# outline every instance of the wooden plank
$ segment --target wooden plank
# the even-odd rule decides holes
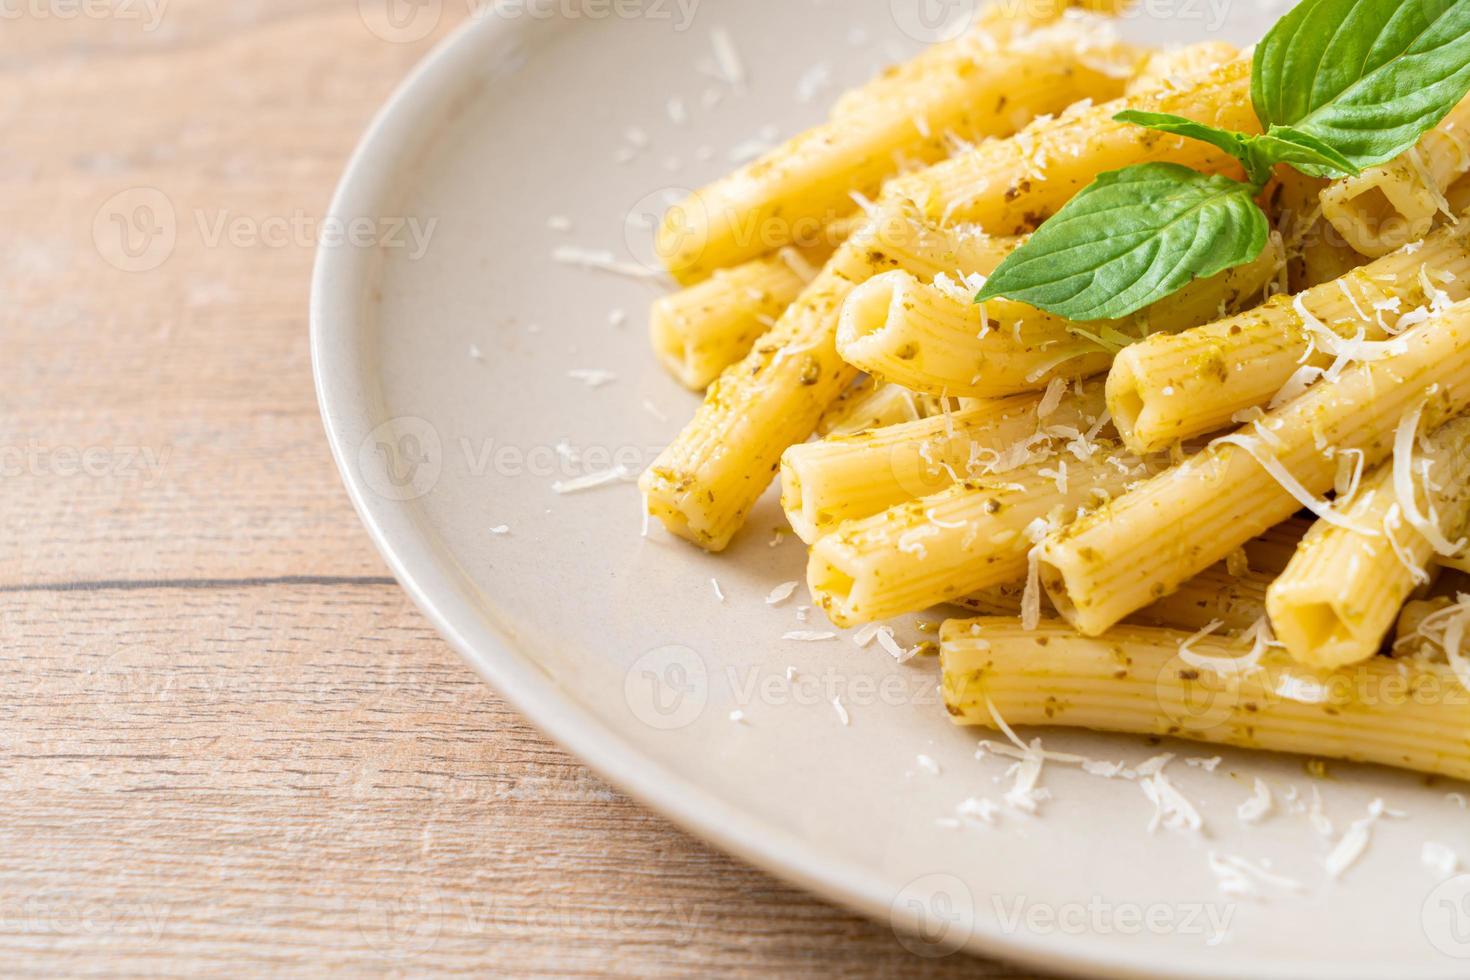
[[[1001,974],[962,957],[932,963],[911,957],[885,928],[830,908],[712,851],[613,791],[529,727],[451,654],[393,586],[370,583],[322,585],[0,593],[5,656],[0,663],[0,788],[7,816],[0,824],[0,956],[9,974],[105,972],[186,975],[256,969],[308,975],[324,969],[450,973],[687,975],[692,972],[829,972],[837,976]]]

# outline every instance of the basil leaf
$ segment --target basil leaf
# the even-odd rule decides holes
[[[1253,104],[1264,127],[1287,126],[1332,146],[1359,168],[1387,162],[1414,146],[1420,136],[1433,127],[1470,91],[1470,0],[1305,0],[1279,21],[1255,49],[1252,83]]]
[[[1259,187],[1269,180],[1272,162],[1263,155],[1251,152],[1251,138],[1239,132],[1221,129],[1176,115],[1133,110],[1125,110],[1112,117],[1118,121],[1134,123],[1154,130],[1200,140],[1215,146],[1245,164],[1252,183]]]
[[[1269,232],[1267,219],[1254,201],[1251,186],[1216,175],[1204,175],[1175,163],[1148,163],[1101,175],[1067,204],[997,268],[977,297],[977,302],[1003,296],[1079,322],[1123,317],[1175,292],[1194,279],[1211,275],[1255,259],[1265,246]]]
[[[1311,177],[1336,177],[1360,174],[1362,170],[1335,148],[1310,134],[1298,131],[1291,127],[1273,126],[1265,135],[1248,138],[1250,152],[1259,154],[1271,164],[1287,163]]]

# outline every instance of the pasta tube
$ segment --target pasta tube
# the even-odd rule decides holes
[[[915,393],[896,385],[878,383],[870,378],[864,378],[846,390],[823,416],[816,429],[820,436],[845,436],[932,417],[959,408],[959,399],[946,399]]]
[[[1368,341],[1381,341],[1395,324],[1422,319],[1428,312],[1411,313],[1430,301],[1438,304],[1470,298],[1470,226],[1470,222],[1436,231],[1429,239],[1292,298],[1279,296],[1249,312],[1177,334],[1157,334],[1120,352],[1108,380],[1108,405],[1125,443],[1136,452],[1158,451],[1176,442],[1214,432],[1230,425],[1239,413],[1288,397],[1333,364],[1335,353],[1352,350],[1352,343],[1338,343],[1337,337],[1354,338],[1359,330]],[[1313,319],[1309,324],[1301,314],[1304,309]]]
[[[1334,182],[1321,195],[1323,214],[1354,249],[1370,257],[1379,257],[1424,237],[1430,230],[1438,213],[1451,215],[1445,194],[1456,181],[1470,172],[1470,97],[1453,109],[1438,126],[1421,137],[1417,146],[1394,160]]]
[[[851,364],[880,379],[930,393],[978,397],[996,397],[1043,388],[1054,378],[1079,379],[1106,371],[1119,348],[1151,332],[1179,330],[1216,320],[1222,312],[1254,305],[1266,284],[1274,279],[1283,259],[1280,244],[1275,237],[1256,260],[1194,283],[1125,320],[1075,323],[1017,302],[1000,299],[976,306],[971,289],[952,285],[945,289],[926,285],[901,269],[873,278],[856,289],[843,307],[837,338],[839,354]]]
[[[1436,547],[1406,519],[1394,482],[1407,483],[1418,514],[1427,513],[1442,540],[1459,539],[1470,516],[1470,419],[1450,422],[1425,440],[1423,463],[1428,465],[1427,477],[1411,460],[1416,433],[1408,433],[1408,454],[1384,464],[1368,477],[1344,514],[1347,527],[1318,520],[1288,568],[1269,590],[1268,606],[1275,633],[1298,662],[1319,667],[1334,667],[1366,660],[1378,653],[1415,586],[1428,582],[1427,565]]]
[[[861,99],[862,112],[849,109],[670,208],[657,232],[656,248],[677,280],[686,284],[700,281],[716,269],[752,259],[794,241],[804,228],[811,231],[854,211],[853,191],[873,197],[905,161],[929,164],[948,156],[954,137],[967,140],[1010,135],[1038,115],[1060,111],[1075,101],[1094,94],[1109,99],[1119,94],[1139,55],[1128,47],[1089,39],[1097,34],[1097,22],[1065,22],[1032,31],[991,20],[927,57],[918,76],[901,83],[884,84],[876,98]]]
[[[1443,569],[1449,569],[1464,573],[1470,574],[1470,554],[1461,553],[1461,554],[1436,559],[1434,564]]]
[[[1130,623],[1188,630],[1192,633],[1213,626],[1228,633],[1244,633],[1266,619],[1266,592],[1273,579],[1269,573],[1248,570],[1234,575],[1224,562],[1209,568],[1182,584],[1179,589],[1140,610],[1128,619]]]
[[[679,381],[691,389],[704,390],[727,366],[740,360],[817,274],[836,248],[852,231],[856,223],[852,219],[836,222],[805,247],[787,246],[774,253],[714,273],[710,278],[655,301],[650,314],[650,334],[654,352]]]
[[[1044,396],[1031,394],[985,403],[968,409],[854,435],[795,445],[786,451],[781,460],[782,504],[792,528],[809,544],[846,522],[875,514],[901,503],[936,493],[963,479],[980,479],[1012,458],[1018,464],[1032,458],[1032,446],[1051,442],[1052,436],[1075,437],[1096,427],[1104,409],[1101,383],[1082,385],[1080,393],[1043,407]]]
[[[1423,632],[1426,622],[1434,622],[1430,618],[1455,606],[1455,601],[1444,595],[1427,599],[1408,602],[1401,612],[1396,623],[1393,650],[1395,654],[1421,651],[1428,647],[1432,647],[1434,638]]]
[[[998,719],[1013,725],[1046,725],[1184,738],[1213,743],[1386,765],[1460,779],[1470,778],[1470,743],[1463,735],[1470,723],[1470,699],[1448,666],[1424,661],[1379,658],[1332,673],[1301,666],[1279,651],[1244,657],[1240,642],[1157,628],[1121,627],[1093,640],[1053,623],[1028,632],[1014,618],[946,622],[940,631],[944,702],[955,724],[997,727]],[[1203,660],[1238,663],[1238,674],[1193,665]]]
[[[1250,60],[1237,59],[1179,88],[1146,93],[1109,103],[1080,105],[1054,119],[1039,120],[1014,139],[990,142],[931,168],[893,180],[889,192],[916,202],[929,220],[975,222],[992,234],[1011,235],[1034,230],[1100,173],[1150,161],[1166,161],[1237,177],[1243,174],[1236,160],[1207,144],[1115,121],[1112,116],[1125,109],[1172,113],[1224,128],[1257,134],[1261,127],[1250,105]]]
[[[1312,521],[1298,517],[1293,518],[1275,526],[1245,544],[1242,548],[1248,570],[1267,572],[1273,577],[1284,571],[1289,564],[1301,542],[1312,526]]]
[[[1470,402],[1470,304],[1461,302],[1400,336],[1382,357],[1350,366],[1336,381],[1321,384],[1237,434],[1225,438],[1119,500],[1047,539],[1041,551],[1041,576],[1058,611],[1084,633],[1094,636],[1159,598],[1306,505],[1331,514],[1319,497],[1336,482],[1340,456],[1361,454],[1363,466],[1374,466],[1393,450],[1391,435],[1406,414],[1425,403],[1431,422],[1461,413]]]
[[[881,102],[902,98],[933,74],[955,70],[957,58],[967,58],[972,47],[1004,44],[1020,31],[1050,24],[1076,10],[1113,17],[1130,4],[1130,0],[1002,0],[981,5],[971,29],[978,36],[974,40],[934,44],[908,61],[890,67],[868,84],[844,93],[835,104],[831,118],[840,119],[868,111]],[[1092,21],[1100,27],[1105,26],[1101,21]]]
[[[1115,446],[1102,445],[1086,460],[1060,456],[1022,466],[995,479],[955,485],[951,489],[842,526],[813,545],[808,566],[808,584],[812,595],[834,624],[846,627],[926,608],[1026,576],[1037,528],[1064,525],[1086,508],[1094,507],[1158,471],[1157,465],[1117,455]]]
[[[1307,176],[1290,167],[1280,167],[1268,192],[1267,213],[1275,216],[1275,223],[1285,241],[1287,278],[1280,292],[1298,293],[1317,285],[1341,278],[1370,260],[1353,249],[1322,214],[1321,192],[1330,182]]]
[[[1154,92],[1161,92],[1187,86],[1190,78],[1213,71],[1238,57],[1239,51],[1233,44],[1221,41],[1209,41],[1157,52],[1150,54],[1143,67],[1127,87],[1126,92],[1129,97]]]
[[[1141,610],[1128,619],[1130,623],[1186,630],[1192,633],[1213,626],[1228,633],[1239,633],[1252,629],[1266,617],[1266,593],[1274,577],[1267,573],[1251,571],[1233,575],[1222,562],[1183,584],[1178,591]],[[987,616],[1020,616],[1026,583],[1023,579],[953,600],[954,604]]]
[[[900,202],[880,210],[836,252],[832,260],[745,359],[729,368],[710,388],[696,416],[639,480],[651,512],[674,533],[714,552],[724,549],[776,472],[782,452],[811,434],[825,410],[855,379],[858,372],[839,358],[835,344],[837,312],[854,286],[879,272],[903,267],[924,275],[994,271],[994,245],[985,235],[942,232],[920,221],[912,208]]]

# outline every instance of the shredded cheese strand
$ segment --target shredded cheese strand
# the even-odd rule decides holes
[[[1327,523],[1339,528],[1374,537],[1378,536],[1378,531],[1356,525],[1335,511],[1328,501],[1312,496],[1275,456],[1248,436],[1238,433],[1218,438],[1215,443],[1232,445],[1245,451],[1290,495],[1305,507]]]
[[[1404,518],[1412,528],[1431,544],[1439,556],[1451,556],[1461,551],[1466,543],[1464,539],[1456,543],[1448,540],[1435,522],[1426,517],[1419,507],[1414,484],[1414,444],[1431,392],[1415,408],[1401,419],[1396,433],[1393,454],[1393,484],[1396,497]]]

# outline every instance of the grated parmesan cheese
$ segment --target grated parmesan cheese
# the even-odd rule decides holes
[[[569,494],[597,488],[628,479],[631,475],[626,466],[619,465],[610,469],[592,473],[566,481],[557,481],[552,484],[553,491],[558,494]]]
[[[1422,847],[1421,854],[1421,863],[1435,872],[1439,878],[1448,878],[1454,875],[1459,867],[1459,859],[1455,851],[1446,845],[1430,841],[1425,841]]]
[[[744,63],[728,30],[722,26],[711,30],[710,37],[717,65],[725,81],[736,87],[743,86],[747,77]]]
[[[1278,874],[1234,856],[1222,855],[1212,851],[1208,855],[1209,867],[1219,880],[1218,886],[1222,894],[1230,897],[1243,898],[1255,897],[1259,894],[1256,881],[1292,892],[1299,892],[1304,888],[1299,881]]]
[[[961,820],[990,824],[994,824],[996,815],[999,811],[999,807],[990,800],[973,797],[970,797],[960,803],[956,808],[956,813]]]
[[[1331,525],[1371,537],[1377,536],[1377,530],[1357,526],[1338,513],[1329,501],[1315,497],[1293,476],[1270,450],[1261,444],[1265,439],[1254,439],[1247,435],[1237,433],[1216,439],[1215,444],[1232,445],[1245,451],[1289,494],[1303,506]],[[1266,430],[1258,425],[1256,429],[1259,436],[1266,437]]]
[[[1367,815],[1353,822],[1326,858],[1324,863],[1328,876],[1335,879],[1339,878],[1358,861],[1366,850],[1371,840],[1371,828],[1385,815],[1390,813],[1381,799],[1375,799],[1369,806]]]
[[[1051,523],[1044,519],[1038,518],[1027,525],[1024,533],[1027,539],[1032,545],[1028,552],[1028,569],[1026,583],[1021,606],[1022,629],[1029,631],[1035,630],[1039,625],[1041,609],[1040,554],[1044,541],[1052,529]]]
[[[797,81],[796,88],[796,97],[799,102],[810,103],[819,92],[831,83],[831,66],[825,62],[819,62],[810,66]]]
[[[841,701],[840,696],[835,696],[831,703],[841,722],[844,727],[850,727],[851,719],[848,711]]]
[[[798,587],[799,583],[795,581],[790,581],[777,586],[766,597],[765,602],[769,605],[775,606],[789,599]]]
[[[1259,777],[1255,779],[1253,795],[1237,807],[1237,816],[1242,823],[1249,824],[1257,823],[1271,811],[1273,804],[1273,799],[1269,786]]]
[[[553,251],[552,260],[560,264],[644,280],[658,278],[660,274],[651,269],[632,263],[618,262],[611,252],[570,246],[560,246]]]
[[[616,379],[616,375],[612,372],[601,369],[574,369],[567,372],[569,378],[579,381],[594,389],[613,383]]]
[[[1420,508],[1414,483],[1414,446],[1423,413],[1438,386],[1434,386],[1416,407],[1401,419],[1395,436],[1392,473],[1394,490],[1399,509],[1409,525],[1431,544],[1438,556],[1450,556],[1456,554],[1466,546],[1466,539],[1451,543],[1444,535],[1437,524],[1424,515]]]
[[[891,630],[884,629],[875,634],[879,645],[899,664],[906,663],[917,655],[918,645],[911,649],[906,649],[896,641]]]
[[[1148,826],[1149,833],[1154,833],[1160,825],[1172,830],[1198,832],[1203,828],[1203,821],[1197,809],[1170,781],[1163,770],[1172,756],[1168,756],[1152,773],[1141,780],[1139,785],[1145,795],[1154,805],[1155,809]],[[1139,772],[1142,777],[1145,769],[1141,766]]]

